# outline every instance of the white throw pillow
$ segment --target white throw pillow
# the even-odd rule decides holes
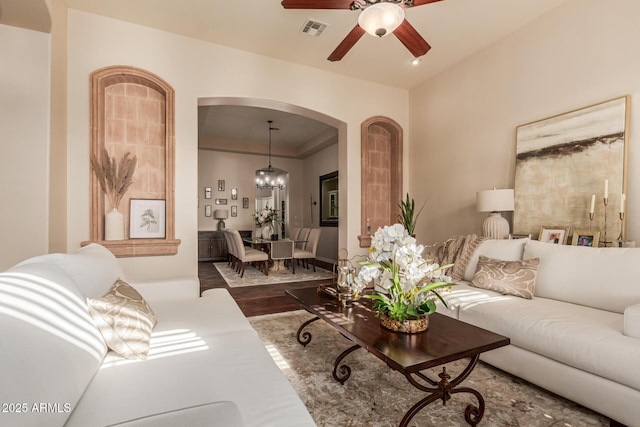
[[[86,298],[90,313],[103,336],[108,347],[120,355],[128,359],[146,359],[148,354],[152,330],[156,323],[155,316],[151,308],[139,293],[127,283],[118,279],[109,292],[99,299]]]

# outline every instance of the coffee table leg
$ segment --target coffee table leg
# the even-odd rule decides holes
[[[478,391],[468,387],[456,387],[469,376],[479,360],[479,355],[475,355],[464,370],[453,380],[449,381],[451,377],[446,371],[446,367],[443,367],[442,372],[438,375],[441,381],[437,382],[429,379],[424,375],[418,372],[416,376],[438,387],[428,387],[416,380],[411,373],[405,375],[409,382],[415,387],[422,391],[429,392],[430,394],[412,406],[404,416],[399,427],[406,427],[414,416],[418,413],[425,407],[436,400],[441,399],[445,407],[452,394],[461,393],[469,393],[475,396],[478,401],[478,406],[468,404],[465,410],[465,419],[469,425],[475,426],[479,423],[483,416],[485,407],[485,403],[483,397]]]
[[[298,328],[296,336],[297,337],[297,341],[302,345],[306,347],[307,344],[311,341],[312,337],[311,333],[307,332],[302,333],[303,329],[310,324],[320,319],[319,317],[313,317],[315,318],[309,320],[305,322]]]
[[[341,353],[338,357],[334,363],[333,375],[334,379],[343,384],[345,383],[350,376],[351,372],[351,368],[347,365],[340,365],[340,363],[347,355],[361,347],[360,345],[356,344]]]

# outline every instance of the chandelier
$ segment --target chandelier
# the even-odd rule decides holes
[[[272,167],[271,162],[272,131],[280,129],[272,127],[273,120],[268,120],[269,138],[269,164],[267,168],[263,168],[256,170],[256,185],[258,189],[278,189],[280,190],[284,189],[285,183],[285,177],[287,172],[281,169]]]

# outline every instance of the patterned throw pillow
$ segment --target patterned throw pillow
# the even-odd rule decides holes
[[[539,258],[523,260],[509,261],[505,261],[490,258],[480,255],[476,271],[470,284],[476,287],[494,291],[507,295],[511,295],[529,299],[533,299],[534,293],[538,266],[540,262]]]
[[[98,299],[87,298],[88,309],[96,324],[103,336],[108,347],[120,355],[128,359],[146,359],[149,351],[150,338],[152,330],[156,323],[154,313],[148,304],[136,290],[124,281],[118,279],[107,294]]]

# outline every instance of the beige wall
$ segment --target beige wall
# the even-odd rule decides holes
[[[49,205],[49,252],[65,252],[67,247],[67,196],[66,192],[67,182],[67,9],[65,0],[45,0],[52,18],[51,38],[50,49],[51,54],[50,131],[50,159],[49,164],[54,166],[50,168],[49,179],[50,196]]]
[[[4,25],[0,25],[0,56],[2,63],[0,67],[0,119],[0,195],[0,235],[2,239],[0,246],[0,271],[27,257],[47,252],[48,242],[49,187],[48,183],[49,163],[49,92],[50,88],[49,69],[49,34]]]
[[[212,205],[212,209],[228,209],[230,214],[232,205],[238,206],[238,217],[230,217],[224,222],[227,228],[242,230],[252,230],[256,228],[253,218],[256,208],[255,199],[256,195],[255,170],[268,166],[268,160],[267,156],[232,153],[207,150],[199,150],[198,161],[198,230],[216,230],[218,221],[211,217],[206,217],[204,213],[205,205]],[[290,180],[287,190],[289,194],[289,211],[291,219],[301,211],[302,181],[294,178],[302,176],[302,161],[295,159],[272,157],[272,166],[288,171],[290,175]],[[212,187],[212,199],[204,199],[204,187]],[[214,202],[216,198],[226,198],[228,205],[215,206]],[[231,200],[231,188],[238,188],[238,200]],[[225,180],[225,191],[219,192],[217,184],[220,179]],[[242,206],[242,197],[249,197],[249,208],[245,210]]]
[[[319,177],[338,170],[338,146],[335,144],[304,160],[304,173],[303,214],[300,220],[300,226],[305,227],[319,227],[319,218],[320,214],[319,207]],[[338,228],[334,227],[321,227],[321,235],[316,254],[318,259],[332,263],[336,261],[338,256]],[[310,195],[318,204],[313,206],[313,221],[312,223],[311,212]],[[339,212],[339,219],[341,223],[345,217],[341,209]],[[340,204],[344,199],[339,192],[339,208],[341,208]],[[341,178],[341,174],[339,174],[339,183]]]
[[[427,205],[418,222],[417,235],[422,242],[440,241],[454,235],[479,232],[486,214],[476,212],[475,195],[477,191],[493,188],[513,188],[515,164],[515,128],[519,125],[627,94],[631,95],[631,110],[628,188],[628,239],[640,240],[640,197],[636,197],[640,189],[639,177],[640,163],[640,109],[633,107],[640,98],[640,27],[636,24],[640,11],[640,2],[633,0],[592,1],[572,0],[562,6],[411,91],[410,191],[417,201],[427,199]]]
[[[68,246],[71,251],[89,237],[89,128],[89,74],[97,68],[118,64],[136,66],[157,74],[174,87],[176,94],[176,237],[182,240],[177,256],[122,259],[125,271],[129,275],[154,277],[197,273],[198,182],[197,115],[198,99],[208,97],[242,97],[277,101],[315,111],[335,119],[334,126],[339,126],[341,186],[341,193],[350,192],[349,200],[341,198],[340,204],[348,218],[340,227],[340,246],[349,247],[352,254],[358,251],[357,243],[358,223],[360,215],[359,197],[360,191],[360,125],[366,118],[376,115],[392,117],[408,130],[408,91],[366,82],[152,29],[70,9],[68,20],[69,56],[68,121]]]

